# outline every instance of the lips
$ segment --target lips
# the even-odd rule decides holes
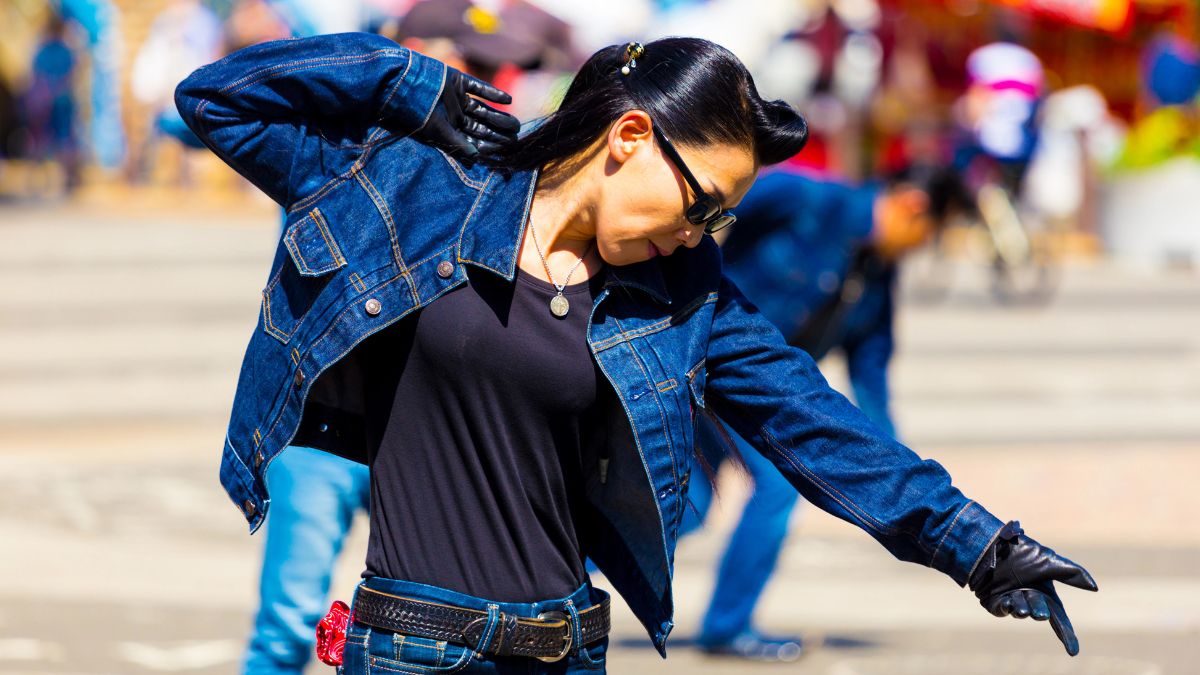
[[[668,255],[665,253],[651,241],[649,244],[650,254],[650,258]]]

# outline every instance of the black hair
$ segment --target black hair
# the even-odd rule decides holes
[[[614,45],[599,50],[586,61],[572,81],[559,107],[513,144],[485,159],[488,164],[513,171],[540,169],[548,165],[558,166],[580,155],[602,136],[616,119],[631,109],[643,109],[667,136],[677,143],[697,148],[721,142],[750,148],[760,166],[779,163],[799,152],[808,139],[807,121],[784,101],[763,101],[746,67],[729,50],[704,39],[673,37],[649,42],[628,75],[622,75],[626,46]]]

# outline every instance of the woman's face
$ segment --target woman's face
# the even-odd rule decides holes
[[[696,247],[704,235],[704,225],[694,225],[687,220],[686,211],[696,198],[679,170],[661,148],[650,128],[650,118],[642,111],[631,111],[618,120],[609,133],[601,199],[596,206],[596,243],[599,254],[610,265],[626,265],[673,253],[680,246]],[[716,144],[699,148],[675,144],[676,149],[703,189],[716,198],[725,210],[738,204],[754,182],[758,168],[750,148],[724,144]]]

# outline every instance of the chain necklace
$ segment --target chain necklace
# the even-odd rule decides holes
[[[535,247],[551,283],[555,288],[557,293],[551,300],[549,304],[551,313],[560,318],[565,317],[570,309],[569,303],[563,292],[564,288],[568,285],[571,277],[589,253],[594,242],[590,243],[573,267],[569,271],[567,277],[561,285],[555,282],[549,266],[538,242],[535,227],[530,223],[530,229]]]

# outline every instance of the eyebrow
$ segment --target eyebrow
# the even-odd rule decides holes
[[[708,192],[714,196],[722,206],[727,208],[727,200],[726,196],[716,185],[711,178],[706,178]]]

